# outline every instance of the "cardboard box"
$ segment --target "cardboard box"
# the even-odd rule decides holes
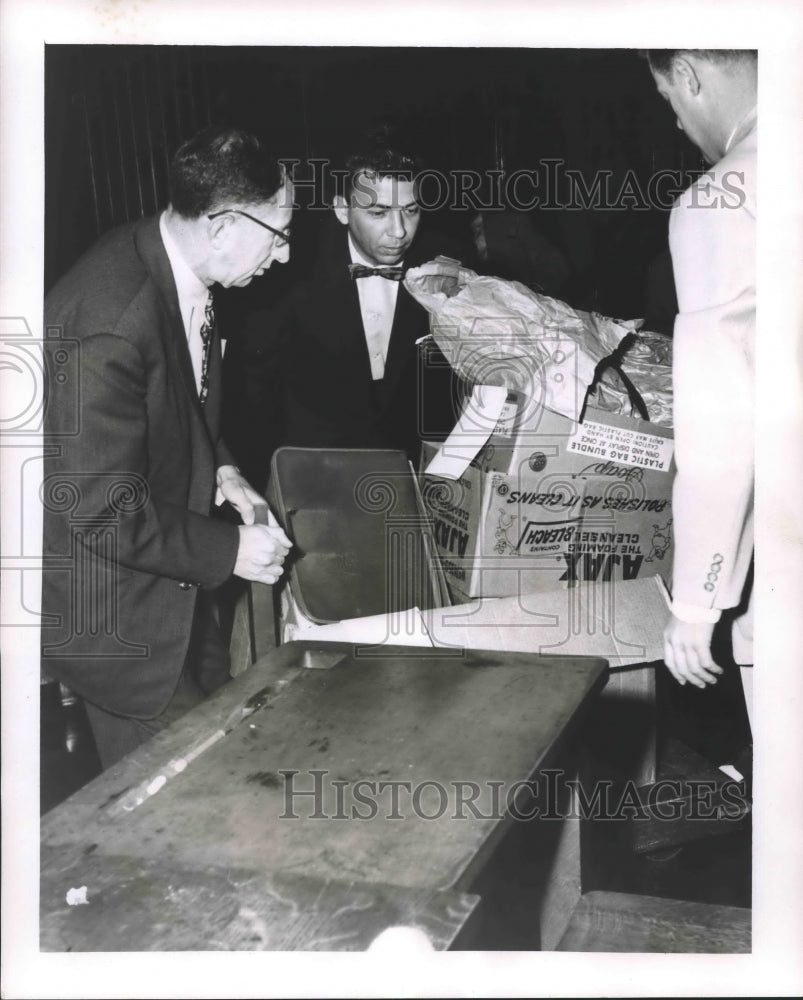
[[[666,427],[588,407],[582,424],[538,406],[520,394],[510,393],[507,406],[489,440],[458,481],[424,474],[441,445],[425,443],[422,455],[422,492],[434,526],[434,537],[449,584],[458,599],[486,596],[509,596],[575,584],[582,580],[628,580],[659,574],[668,584],[671,572],[672,536],[671,489],[674,471],[672,433]]]

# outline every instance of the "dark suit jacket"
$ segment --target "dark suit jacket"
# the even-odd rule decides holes
[[[219,438],[220,354],[216,343],[210,361],[210,391],[204,412],[200,408],[174,281],[155,217],[107,233],[58,283],[46,298],[48,389],[43,497],[45,509],[43,603],[43,668],[49,674],[106,710],[141,718],[156,716],[170,699],[186,655],[199,587],[214,588],[230,576],[239,543],[237,527],[210,517],[217,467],[231,460]]]
[[[332,448],[399,448],[416,461],[422,438],[443,438],[456,423],[460,400],[457,380],[437,346],[416,349],[416,341],[429,333],[429,315],[400,284],[383,379],[376,384],[372,379],[356,284],[348,275],[349,254],[346,228],[335,222],[324,232],[319,260],[313,275],[298,282],[274,311],[253,314],[243,335],[245,382],[254,434],[260,434],[274,446],[287,445]],[[420,232],[405,258],[405,268],[416,266],[441,254],[460,257],[460,248],[448,239],[425,230]],[[248,466],[257,482],[261,478]]]

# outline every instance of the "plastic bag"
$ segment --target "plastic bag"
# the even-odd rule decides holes
[[[667,427],[673,427],[672,412],[673,401],[672,384],[672,341],[670,337],[657,333],[641,331],[635,336],[633,344],[623,356],[621,367],[638,391],[649,415],[650,422]],[[593,399],[593,406],[613,413],[630,415],[632,408],[629,392],[615,370],[611,369],[602,376]]]
[[[465,379],[476,384],[497,385],[523,392],[553,411],[577,420],[598,363],[614,351],[624,336],[639,329],[641,320],[621,321],[574,309],[562,301],[535,292],[520,283],[480,275],[447,258],[439,258],[407,272],[404,287],[430,314],[430,327],[433,337],[453,368]]]

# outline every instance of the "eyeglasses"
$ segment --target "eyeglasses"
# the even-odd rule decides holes
[[[289,244],[290,240],[290,234],[277,229],[244,211],[236,209],[224,209],[208,215],[207,217],[211,220],[228,213],[237,214],[241,215],[271,232],[276,238],[276,246],[279,247]]]

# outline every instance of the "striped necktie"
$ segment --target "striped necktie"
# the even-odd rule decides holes
[[[201,406],[205,404],[208,393],[209,383],[209,363],[212,339],[215,323],[213,300],[210,293],[205,309],[203,322],[200,332],[203,346],[199,398]]]

